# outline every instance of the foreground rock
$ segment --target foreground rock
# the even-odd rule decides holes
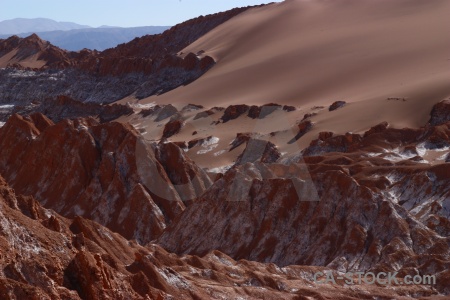
[[[183,299],[237,299],[241,298],[260,299],[296,299],[313,296],[328,299],[349,296],[368,299],[366,295],[370,293],[374,297],[386,297],[395,298],[399,295],[431,295],[435,292],[425,288],[415,287],[388,289],[378,289],[373,286],[364,285],[355,291],[350,291],[340,283],[333,285],[312,283],[312,274],[325,269],[317,267],[307,267],[293,266],[282,268],[276,266],[246,261],[237,262],[216,250],[202,257],[194,256],[176,256],[165,251],[155,244],[144,247],[126,240],[119,235],[91,221],[78,217],[72,220],[63,218],[54,212],[43,208],[31,197],[18,196],[6,184],[0,176],[0,298],[5,299]]]

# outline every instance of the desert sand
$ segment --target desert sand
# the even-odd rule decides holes
[[[427,122],[432,106],[450,95],[450,38],[446,29],[450,27],[450,2],[445,0],[428,1],[410,0],[361,0],[339,0],[335,1],[317,0],[291,0],[249,10],[226,22],[202,37],[179,53],[183,55],[191,52],[214,57],[217,63],[214,67],[195,82],[159,96],[154,96],[141,100],[140,104],[157,103],[166,104],[171,103],[181,107],[189,102],[209,107],[236,104],[259,105],[272,102],[296,106],[298,110],[283,117],[275,115],[261,122],[242,117],[229,124],[221,124],[217,127],[202,127],[203,136],[214,135],[229,142],[229,138],[237,132],[254,131],[257,127],[265,133],[293,129],[306,113],[314,112],[319,113],[311,119],[316,126],[293,146],[282,143],[276,143],[283,152],[291,152],[305,147],[322,131],[332,131],[339,134],[350,132],[360,133],[383,121],[389,122],[392,127],[421,127]],[[336,100],[347,101],[347,106],[331,113],[326,108]],[[193,131],[185,129],[172,140],[186,140]],[[140,126],[148,128],[145,120],[139,120]],[[314,106],[325,106],[322,110],[313,109]],[[214,152],[225,150],[219,145]],[[293,136],[291,130],[285,138]],[[200,127],[194,122],[191,126]]]

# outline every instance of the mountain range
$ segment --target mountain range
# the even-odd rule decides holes
[[[78,51],[84,49],[103,50],[114,47],[120,44],[128,42],[137,37],[161,33],[171,27],[169,26],[152,26],[134,27],[126,28],[110,26],[102,26],[98,28],[67,22],[57,22],[50,19],[39,18],[35,19],[17,19],[0,21],[0,38],[6,39],[12,35],[16,35],[20,37],[26,37],[33,33],[39,34],[40,37],[61,48],[72,51]]]
[[[76,29],[91,28],[90,26],[77,24],[72,22],[59,22],[51,19],[45,18],[17,18],[13,19],[0,21],[0,34],[5,35],[10,35],[23,33],[38,32],[42,32],[60,30],[69,30]]]

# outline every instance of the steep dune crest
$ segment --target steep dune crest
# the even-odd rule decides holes
[[[391,1],[356,1],[350,0],[328,1],[291,0],[247,11],[216,28],[184,49],[183,53],[203,51],[216,59],[217,63],[209,72],[193,83],[157,97],[151,97],[149,101],[166,102],[188,102],[196,101],[208,106],[232,104],[262,104],[272,102],[302,106],[324,105],[337,100],[352,102],[366,101],[374,109],[394,110],[393,114],[387,114],[388,121],[395,124],[396,112],[402,111],[405,107],[391,105],[385,100],[389,97],[405,97],[410,115],[401,117],[401,125],[418,126],[433,105],[450,94],[450,88],[447,83],[450,75],[450,39],[445,29],[450,27],[450,20],[446,14],[450,9],[450,1],[419,1],[413,0]],[[363,118],[373,125],[379,117],[365,114]],[[344,117],[354,120],[355,111],[348,111]]]

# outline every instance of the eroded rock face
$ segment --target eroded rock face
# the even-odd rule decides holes
[[[15,194],[0,176],[0,295],[2,299],[203,299],[245,298],[256,299],[298,299],[307,295],[317,297],[344,297],[348,296],[366,298],[367,292],[375,297],[395,298],[399,295],[432,295],[437,293],[427,288],[403,287],[378,289],[374,286],[362,285],[358,291],[348,291],[341,282],[334,286],[327,284],[317,284],[313,282],[313,273],[324,272],[325,268],[292,266],[280,268],[275,265],[244,261],[236,261],[218,251],[213,251],[202,257],[188,255],[180,257],[169,253],[156,245],[141,246],[135,243],[127,241],[123,237],[92,221],[79,217],[72,220],[64,218],[52,211],[43,208],[32,198],[26,198]],[[58,224],[58,231],[48,224]],[[28,216],[31,207],[34,213]]]
[[[313,123],[309,120],[304,120],[297,125],[298,129],[298,131],[297,133],[292,140],[289,141],[289,143],[292,143],[298,140],[299,139],[309,131],[312,129],[313,125]]]
[[[270,103],[262,106],[256,106],[254,105],[249,108],[248,116],[253,119],[259,118],[257,119],[262,119],[273,112],[279,109],[282,109],[282,106],[277,104]]]
[[[166,139],[180,132],[180,131],[184,124],[182,120],[172,120],[165,124],[162,136],[163,139]]]
[[[55,122],[58,122],[64,119],[70,119],[92,117],[97,117],[102,123],[111,121],[125,115],[131,115],[134,111],[130,106],[119,104],[104,105],[96,103],[87,103],[76,100],[66,96],[56,96],[56,99],[46,99],[41,102],[36,101],[30,105],[20,106],[15,106],[12,112],[23,115],[30,114],[34,112],[38,112],[43,114]]]
[[[430,114],[431,115],[430,119],[428,123],[433,126],[440,125],[449,121],[450,121],[450,100],[445,100],[440,102],[433,106],[433,108]]]
[[[338,109],[346,105],[346,102],[344,101],[336,101],[330,105],[329,110],[329,111],[333,111]]]
[[[296,108],[292,106],[288,106],[284,105],[284,106],[274,103],[270,103],[260,106],[253,105],[249,106],[244,104],[238,105],[231,105],[226,108],[221,119],[223,123],[233,120],[246,113],[249,118],[256,119],[262,119],[266,117],[274,112],[278,110],[283,110],[287,112],[294,111]]]
[[[5,290],[21,297],[25,295],[52,299],[65,298],[101,299],[106,297],[131,299],[172,297],[176,299],[245,297],[269,299],[328,298],[398,298],[402,295],[413,297],[448,294],[450,255],[449,191],[450,165],[446,163],[450,136],[450,123],[416,129],[395,129],[382,122],[363,134],[339,135],[323,131],[304,153],[287,163],[280,162],[275,148],[257,156],[240,156],[237,164],[214,182],[173,143],[146,144],[129,125],[116,123],[99,124],[93,119],[66,120],[55,124],[43,115],[35,114],[28,117],[15,115],[0,130],[0,169],[16,191],[27,196],[11,196],[14,192],[0,191],[0,206],[3,202],[10,208],[0,210],[0,238],[1,247],[10,248],[11,238],[17,235],[25,240],[14,240],[14,249],[22,249],[19,257],[0,258],[0,294]],[[380,272],[398,272],[398,276],[435,275],[438,284],[431,286],[380,287],[363,285],[351,290],[340,282],[333,285],[312,284],[312,275],[319,270]],[[52,269],[35,255],[29,261],[22,258],[37,245],[46,250],[51,243],[42,241],[51,236],[63,251],[65,259]],[[243,132],[230,147],[250,146],[255,136]],[[157,242],[173,255],[150,243],[145,247],[127,241],[113,231],[142,243]],[[11,226],[19,215],[34,222]],[[69,220],[41,207],[35,200],[73,220]],[[438,154],[440,158],[432,164],[429,156]],[[254,148],[262,150],[271,144],[266,142]],[[50,287],[45,275],[57,283]],[[25,233],[16,228],[28,228]],[[11,233],[4,228],[15,228]],[[64,237],[65,244],[57,239]]]
[[[92,119],[65,120],[55,124],[40,114],[35,114],[30,117],[13,116],[0,130],[0,170],[18,192],[27,195],[32,195],[47,207],[69,217],[79,215],[92,219],[129,238],[145,243],[157,237],[172,220],[186,208],[182,200],[194,200],[210,183],[209,179],[200,168],[188,167],[194,165],[185,158],[181,150],[177,147],[173,149],[162,145],[158,149],[172,150],[166,153],[159,151],[159,162],[155,157],[153,148],[146,145],[135,130],[129,125],[114,123],[99,124]],[[198,179],[198,186],[184,190],[173,170],[189,173]],[[176,165],[170,165],[173,161],[164,158],[178,153]],[[172,173],[169,177],[165,168]],[[160,162],[167,164],[164,168]]]
[[[231,105],[225,109],[223,116],[221,118],[222,122],[225,123],[229,121],[237,118],[248,111],[249,110],[249,106],[247,105]]]
[[[182,149],[173,143],[159,143],[155,149],[155,157],[161,164],[163,166],[170,181],[174,186],[178,193],[181,199],[185,201],[194,200],[201,196],[212,184],[212,182],[208,175],[191,160],[187,157],[184,156]]]
[[[281,154],[276,145],[269,141],[259,139],[255,138],[251,138],[246,141],[246,146],[244,150],[238,157],[235,164],[240,165],[252,162],[275,163],[281,156]]]
[[[450,133],[450,123],[416,129],[390,129],[387,123],[381,123],[362,135],[353,134],[335,135],[331,132],[324,132],[305,150],[303,159],[299,163],[281,164],[248,163],[234,167],[226,173],[194,204],[186,209],[181,217],[163,233],[158,242],[169,251],[202,255],[215,248],[236,259],[244,259],[275,263],[279,265],[310,265],[323,266],[344,271],[396,272],[403,275],[431,274],[444,281],[449,276],[446,267],[450,263],[449,214],[450,193],[448,187],[450,176],[450,164],[446,163]],[[442,157],[439,163],[427,163],[428,156],[437,153]],[[447,295],[447,288],[438,284],[438,290]]]

